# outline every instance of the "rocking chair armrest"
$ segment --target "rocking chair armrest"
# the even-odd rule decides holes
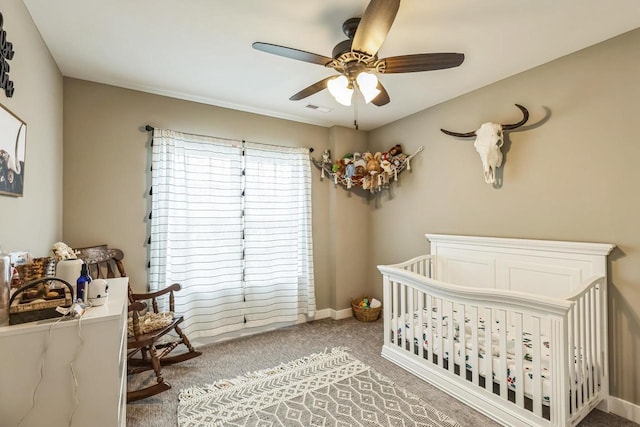
[[[132,312],[133,311],[138,312],[143,311],[147,308],[147,304],[144,302],[140,301],[136,301],[128,304],[128,312]]]
[[[181,288],[181,284],[175,283],[163,289],[153,292],[140,294],[136,293],[131,294],[131,298],[135,301],[139,301],[144,300],[153,299],[171,292],[179,291]]]

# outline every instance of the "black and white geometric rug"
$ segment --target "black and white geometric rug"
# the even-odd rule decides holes
[[[335,348],[330,351],[310,355],[274,368],[252,373],[230,380],[223,380],[209,385],[180,390],[178,409],[178,427],[235,426],[299,426],[303,427],[318,426],[425,426],[442,427],[461,426],[457,422],[427,404],[416,396],[404,390],[353,357],[343,348]]]

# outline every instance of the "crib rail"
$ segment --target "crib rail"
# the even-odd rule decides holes
[[[384,319],[385,330],[383,355],[393,361],[404,360],[414,373],[424,368],[429,375],[423,373],[425,378],[458,397],[462,388],[467,392],[461,400],[486,412],[487,403],[504,412],[507,422],[523,425],[576,425],[600,399],[600,385],[606,376],[602,331],[595,327],[602,312],[602,300],[598,289],[604,285],[602,277],[590,281],[575,295],[567,300],[544,297],[504,290],[474,288],[452,285],[434,279],[435,257],[424,255],[393,266],[377,266],[383,275]],[[457,392],[453,393],[447,384],[455,384]]]

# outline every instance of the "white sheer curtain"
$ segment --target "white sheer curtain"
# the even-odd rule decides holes
[[[245,246],[245,296],[247,303],[246,320],[248,326],[259,326],[282,321],[295,321],[299,314],[313,315],[315,311],[315,296],[314,292],[311,229],[311,176],[308,149],[277,147],[247,143],[245,151],[245,208],[244,212]]]
[[[185,315],[183,328],[192,338],[209,337],[298,320],[300,315],[312,316],[315,311],[311,230],[311,178],[308,151],[304,149],[278,147],[184,134],[158,128],[154,132],[152,159],[151,233],[149,278],[152,291],[176,282],[184,287],[176,296],[176,310]]]

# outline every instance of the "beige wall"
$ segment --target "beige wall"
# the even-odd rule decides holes
[[[371,261],[368,271],[373,283],[379,277],[374,265],[397,262],[427,251],[428,243],[424,236],[426,232],[612,243],[618,246],[611,256],[609,320],[611,360],[611,393],[635,404],[640,404],[640,215],[639,181],[640,141],[636,126],[640,115],[640,29],[606,42],[531,70],[416,114],[370,133],[370,143],[379,150],[400,142],[408,152],[423,144],[426,150],[416,157],[410,173],[404,173],[390,200],[383,199],[371,213]],[[498,190],[484,183],[480,160],[470,140],[449,137],[439,132],[440,127],[463,132],[472,130],[485,121],[512,122],[521,118],[516,102],[529,108],[531,117],[526,127],[508,135],[502,185]],[[379,279],[374,288],[381,293]]]
[[[14,97],[6,98],[4,90],[0,91],[0,103],[27,124],[23,198],[0,195],[0,244],[4,251],[29,250],[36,256],[47,256],[53,243],[62,237],[62,149],[63,141],[62,114],[62,77],[22,1],[18,0],[7,0],[2,2],[3,28],[7,33],[7,39],[13,43],[15,54],[11,62],[9,75],[15,86]]]
[[[329,213],[329,226],[327,230],[330,236],[330,247],[334,249],[331,254],[332,267],[328,270],[332,273],[330,307],[338,310],[350,307],[350,300],[363,296],[369,286],[366,280],[367,276],[367,259],[369,251],[369,228],[368,199],[366,192],[354,190],[350,191],[340,186],[335,186],[330,178],[325,178],[326,184],[329,188],[329,202],[325,208]],[[342,127],[332,127],[330,131],[330,147],[333,161],[349,153],[366,151],[367,134]],[[323,231],[316,230],[316,234]]]
[[[283,145],[313,147],[317,159],[326,148],[343,150],[349,147],[362,147],[366,134],[342,128],[330,129],[195,103],[65,77],[64,92],[64,116],[65,136],[64,159],[64,241],[75,248],[103,243],[125,250],[127,270],[135,289],[142,291],[146,287],[148,197],[149,181],[149,134],[143,130],[146,124],[185,132]],[[346,228],[352,229],[364,238],[367,230],[367,206],[341,189],[334,187],[330,180],[320,181],[320,172],[313,168],[313,226],[315,278],[318,309],[349,307],[351,297],[361,295],[366,285],[366,246],[347,239]],[[361,250],[348,259],[339,259],[336,245],[343,249],[357,244]],[[345,262],[353,263],[360,269],[358,277],[343,273]],[[334,217],[333,203],[343,206],[351,215]],[[362,220],[356,226],[351,223],[357,220]]]

